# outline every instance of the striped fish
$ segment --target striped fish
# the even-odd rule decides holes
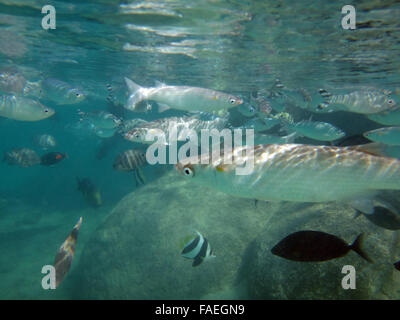
[[[20,148],[18,149],[14,149],[5,153],[4,156],[3,161],[8,163],[10,165],[17,165],[21,167],[29,167],[40,164],[40,158],[37,153],[33,150],[26,148]]]
[[[181,253],[182,256],[188,259],[192,259],[194,260],[192,264],[193,267],[200,265],[204,261],[211,257],[215,257],[213,254],[211,247],[207,239],[203,237],[200,233],[196,231],[197,236],[186,244],[183,249]]]
[[[145,179],[141,168],[147,164],[146,156],[144,151],[140,149],[131,149],[117,155],[114,161],[113,166],[114,170],[122,171],[133,172],[137,185],[140,183],[145,184]]]
[[[56,271],[56,288],[59,286],[66,276],[71,266],[73,259],[75,251],[75,247],[78,237],[78,233],[82,223],[82,218],[81,216],[77,223],[71,232],[61,246],[58,251],[55,258],[54,267]]]
[[[190,157],[177,163],[176,167],[184,176],[189,177],[195,182],[235,196],[260,200],[266,200],[306,202],[350,201],[357,199],[370,197],[379,190],[400,190],[400,160],[392,158],[381,156],[381,145],[373,143],[359,146],[340,147],[334,146],[321,146],[294,144],[243,146],[237,147],[222,154],[212,153]]]

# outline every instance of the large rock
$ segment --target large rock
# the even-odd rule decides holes
[[[232,197],[191,183],[190,179],[186,179],[174,172],[163,177],[126,196],[115,208],[107,219],[84,248],[80,261],[71,277],[71,281],[81,284],[74,294],[84,298],[107,299],[177,299],[220,298],[239,298],[244,296],[232,289],[235,285],[237,271],[241,263],[242,256],[248,244],[262,228],[266,213],[255,205],[254,201]],[[208,239],[217,257],[196,267],[191,266],[192,261],[182,258],[180,244],[185,235],[191,234],[194,230],[198,230]]]
[[[240,298],[263,299],[382,299],[399,297],[400,274],[392,265],[400,255],[398,232],[385,230],[374,225],[363,216],[354,219],[354,210],[347,205],[335,203],[317,204],[259,201],[256,206],[253,200],[237,198],[200,186],[172,171],[158,180],[150,183],[123,198],[85,246],[80,259],[69,279],[74,297],[101,299],[231,299]],[[289,261],[271,254],[270,249],[287,235],[300,230],[317,230],[334,234],[351,243],[360,232],[365,232],[364,249],[376,262],[371,265],[351,250],[346,257],[320,263],[304,263]],[[217,257],[193,268],[190,261],[180,256],[180,243],[183,237],[197,229],[209,240]],[[344,276],[341,272],[343,265],[353,265],[356,269],[356,290],[344,290],[340,284]]]

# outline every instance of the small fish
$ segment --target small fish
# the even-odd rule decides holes
[[[400,125],[400,108],[397,107],[396,109],[382,112],[374,114],[370,114],[366,116],[371,120],[384,125],[392,126],[396,126]]]
[[[135,178],[137,185],[145,183],[145,179],[141,168],[148,164],[146,158],[145,152],[140,149],[132,149],[121,153],[117,155],[114,161],[113,166],[114,170],[123,171],[134,172]]]
[[[329,112],[344,111],[363,114],[373,114],[396,109],[396,102],[390,95],[390,93],[385,90],[380,91],[378,90],[364,90],[356,91],[346,94],[334,95],[321,88],[320,91],[321,98],[324,98],[325,102],[318,104],[314,112]]]
[[[298,136],[297,132],[293,132],[292,134],[285,136],[280,136],[264,134],[256,134],[254,137],[254,143],[255,145],[262,144],[286,144],[293,143]]]
[[[86,178],[81,179],[77,177],[77,188],[82,194],[85,200],[91,205],[96,208],[102,205],[102,201],[100,192],[93,183],[90,179]]]
[[[237,109],[240,113],[246,117],[252,117],[255,115],[257,115],[257,109],[253,106],[251,104],[245,103],[241,103],[237,108]]]
[[[19,149],[13,149],[12,151],[6,152],[5,152],[4,156],[3,161],[8,163],[10,165],[17,165],[21,167],[29,167],[40,164],[40,158],[37,153],[33,150],[26,148],[21,148]]]
[[[103,111],[99,111],[91,112],[86,113],[80,110],[78,110],[78,114],[80,115],[81,119],[81,121],[85,120],[90,122],[94,127],[101,129],[113,129],[118,127],[122,124],[122,120],[118,118],[114,115],[108,112]]]
[[[389,204],[377,199],[371,201],[372,208],[372,212],[368,212],[371,210],[366,211],[360,208],[354,208],[357,213],[355,217],[356,218],[362,214],[363,216],[376,225],[385,229],[392,230],[400,230],[400,215],[399,211]]]
[[[79,103],[85,99],[86,95],[81,89],[74,87],[67,83],[57,79],[49,78],[41,81],[41,98],[47,99],[53,102],[58,105],[66,105]]]
[[[400,127],[385,127],[383,128],[377,129],[366,132],[362,135],[370,140],[376,142],[382,143],[388,145],[400,145]]]
[[[57,253],[55,258],[54,267],[56,271],[56,289],[60,285],[65,278],[69,271],[74,257],[76,244],[80,227],[82,223],[82,216],[80,218],[74,227],[72,231],[63,243],[59,249]]]
[[[197,133],[200,133],[202,129],[216,129],[220,130],[226,127],[228,121],[228,117],[216,117],[212,120],[202,120],[195,116],[190,117],[170,117],[156,120],[149,122],[144,122],[140,123],[134,128],[124,134],[125,139],[134,142],[149,144],[154,143],[155,140],[162,131],[166,136],[167,140],[171,134],[170,129],[175,130],[177,140],[181,141],[186,140],[188,134],[188,130],[193,130]],[[164,143],[169,144],[169,140]]]
[[[252,129],[256,132],[259,132],[268,130],[280,123],[280,120],[278,119],[266,117],[261,118],[257,117],[246,122],[243,126],[244,129]]]
[[[169,86],[162,84],[152,88],[145,88],[140,86],[129,79],[125,77],[125,81],[130,91],[130,96],[125,107],[130,110],[135,111],[146,111],[139,107],[139,102],[146,100],[151,100],[156,101],[159,105],[159,111],[161,112],[171,108],[187,111],[197,111],[216,112],[222,110],[226,110],[243,104],[243,100],[236,96],[209,89],[185,86]]]
[[[125,117],[126,110],[123,105],[114,94],[113,88],[110,84],[106,84],[107,92],[108,90],[108,95],[106,99],[107,101],[107,108],[110,113],[115,115],[118,119],[124,119]]]
[[[59,162],[68,157],[66,153],[54,152],[50,152],[45,154],[40,158],[40,164],[44,166],[50,166],[54,165]]]
[[[56,140],[55,139],[52,135],[47,134],[43,134],[34,137],[34,143],[38,146],[45,150],[55,147],[57,144]]]
[[[299,231],[287,236],[271,249],[272,254],[290,260],[304,262],[320,262],[342,257],[346,255],[350,250],[354,251],[367,261],[372,264],[374,262],[365,254],[361,248],[363,238],[363,234],[361,234],[355,239],[353,243],[349,245],[343,240],[334,235],[317,231]]]
[[[178,162],[175,167],[184,176],[191,179],[196,183],[239,197],[262,200],[277,201],[316,202],[340,201],[347,202],[362,196],[368,197],[380,190],[400,190],[400,160],[383,156],[380,144],[371,143],[366,145],[345,147],[304,145],[300,144],[275,144],[235,147],[230,150],[222,150],[219,155],[216,151],[186,158]]]
[[[114,136],[118,130],[117,128],[108,129],[93,127],[93,130],[96,136],[103,139],[108,138],[110,138]]]
[[[19,96],[11,95],[0,95],[0,116],[20,121],[39,121],[50,117],[56,114],[54,110],[41,104],[39,101]]]
[[[190,240],[184,247],[181,253],[182,256],[188,259],[194,259],[192,266],[195,267],[201,264],[202,262],[214,257],[216,256],[213,253],[210,245],[207,239],[203,237],[200,233],[196,231],[197,235],[194,239]]]
[[[331,141],[339,139],[345,136],[345,132],[342,130],[328,123],[316,121],[306,120],[291,124],[290,123],[285,126],[289,129],[296,132],[300,135],[316,140],[323,141]]]
[[[398,261],[395,263],[394,264],[395,269],[399,270],[400,272],[400,261]]]

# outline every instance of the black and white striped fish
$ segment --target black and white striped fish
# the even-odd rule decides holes
[[[137,185],[141,184],[145,184],[145,178],[141,169],[144,166],[148,164],[146,159],[146,155],[144,151],[140,149],[130,149],[117,155],[114,161],[113,166],[114,169],[120,171],[133,172]]]
[[[182,250],[181,255],[186,258],[194,260],[192,264],[193,267],[197,266],[206,260],[215,256],[212,251],[211,247],[207,239],[203,237],[200,233],[196,231],[197,236],[186,244]]]

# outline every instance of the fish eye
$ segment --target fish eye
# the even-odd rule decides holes
[[[45,114],[46,113],[50,111],[46,108],[47,109],[44,109]]]
[[[393,104],[394,101],[391,99],[389,99],[388,102],[388,104]]]
[[[232,98],[228,101],[232,104],[234,104],[236,101],[236,99]]]
[[[194,172],[190,167],[185,167],[183,170],[183,174],[184,172],[185,176],[192,177],[194,176]]]

